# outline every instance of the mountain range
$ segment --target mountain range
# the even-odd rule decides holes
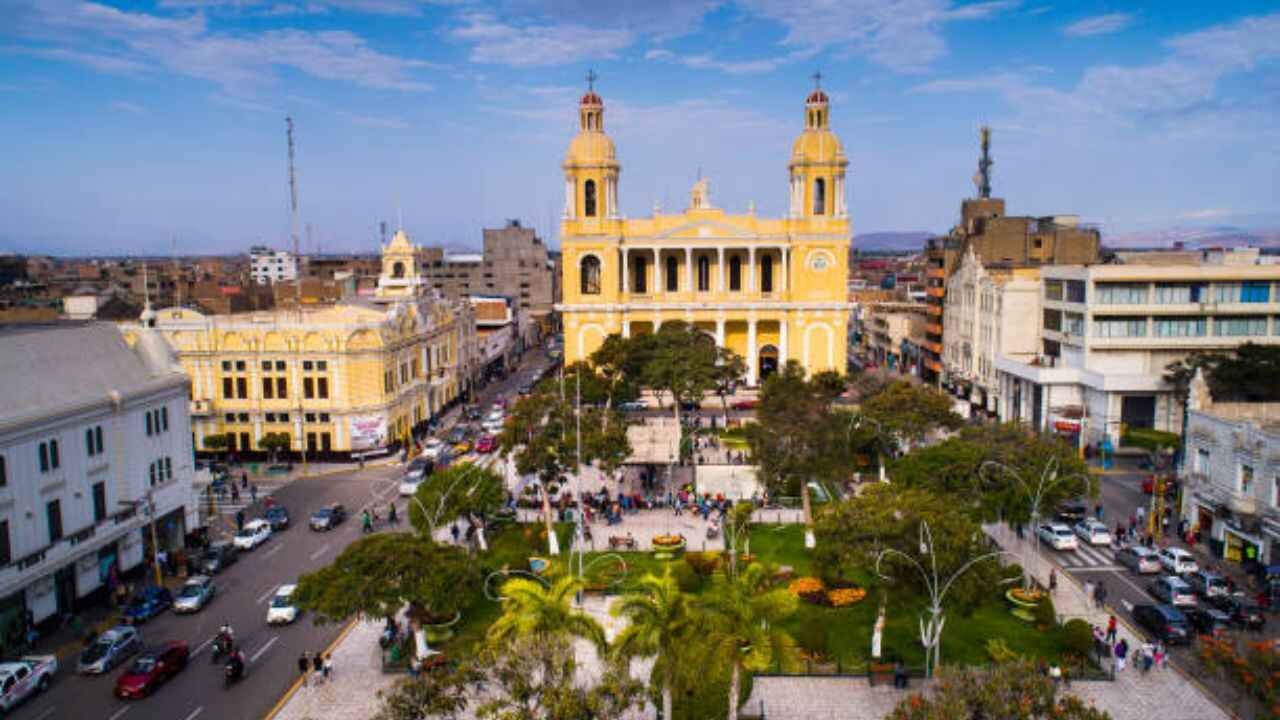
[[[1188,226],[1112,234],[1103,231],[1102,242],[1104,247],[1117,250],[1134,249],[1172,249],[1180,242],[1184,249],[1194,250],[1216,247],[1232,248],[1241,247],[1280,248],[1280,228],[1248,229],[1226,225],[1199,227]],[[939,234],[923,231],[902,232],[874,232],[858,234],[854,237],[851,247],[858,252],[889,253],[909,253],[922,251],[926,240]]]

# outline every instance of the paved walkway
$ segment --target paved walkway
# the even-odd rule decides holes
[[[295,688],[274,715],[267,715],[272,720],[326,720],[330,718],[366,719],[372,716],[378,706],[377,691],[390,688],[399,676],[384,674],[381,670],[378,640],[383,628],[382,621],[358,622],[331,650],[334,669],[329,682],[319,684],[309,681],[308,685]]]
[[[687,511],[676,517],[671,509],[642,510],[632,514],[624,514],[622,522],[611,526],[598,517],[589,526],[592,538],[587,547],[588,551],[609,551],[609,538],[629,536],[636,540],[637,551],[649,551],[653,549],[652,540],[656,535],[680,534],[685,537],[688,550],[701,551],[721,551],[725,549],[723,531],[712,538],[707,537],[709,522],[702,520],[700,515]],[[801,522],[802,514],[800,509],[761,509],[752,514],[755,523],[783,524],[796,524]],[[540,511],[533,509],[519,509],[518,514],[519,521],[533,523],[542,521]]]

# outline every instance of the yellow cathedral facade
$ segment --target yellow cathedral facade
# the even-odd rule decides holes
[[[684,320],[745,358],[747,385],[754,385],[792,359],[811,372],[846,369],[847,279],[850,224],[844,195],[847,160],[839,140],[829,127],[829,98],[819,87],[806,98],[804,129],[794,143],[789,163],[789,212],[784,218],[759,218],[751,208],[746,214],[731,214],[712,205],[707,180],[698,179],[685,212],[632,219],[622,217],[618,208],[620,166],[613,141],[604,131],[604,102],[592,87],[579,102],[579,133],[571,140],[563,165],[566,199],[561,225],[563,302],[556,307],[562,314],[567,364],[590,357],[608,335],[654,333],[664,322]]]

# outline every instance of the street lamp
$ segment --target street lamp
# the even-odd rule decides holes
[[[144,499],[129,501],[118,501],[119,505],[125,506],[136,510],[139,507],[145,505],[149,519],[151,540],[153,555],[153,567],[156,586],[163,586],[162,572],[158,555],[159,551],[154,502],[152,492],[148,489]]]
[[[978,479],[985,479],[988,468],[994,468],[1002,472],[1017,482],[1018,486],[1026,493],[1031,503],[1030,508],[1034,554],[1038,566],[1040,559],[1038,530],[1040,518],[1040,507],[1044,496],[1049,490],[1065,481],[1074,480],[1084,480],[1087,488],[1089,478],[1078,473],[1059,475],[1060,462],[1057,457],[1050,457],[1046,462],[1038,478],[1032,484],[1019,471],[998,461],[988,460],[979,467]],[[1029,575],[1024,567],[1024,588],[1028,588],[1030,584]]]

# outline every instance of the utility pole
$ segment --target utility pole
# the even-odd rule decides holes
[[[286,116],[288,157],[288,171],[291,211],[291,233],[293,245],[295,268],[295,308],[298,327],[298,333],[302,332],[303,318],[301,284],[302,286],[299,228],[298,198],[295,168],[295,149],[293,137],[293,121],[291,116]],[[303,475],[308,475],[308,463],[305,430],[305,416],[302,405],[303,395],[301,391],[302,378],[301,359],[302,350],[300,342],[295,337],[295,377],[299,381],[292,383],[293,391],[297,397],[298,433],[298,444],[303,465]]]
[[[146,500],[150,523],[150,530],[153,554],[153,564],[156,586],[163,586],[163,580],[162,571],[158,556],[159,550],[155,506],[152,492],[149,490],[146,495]]]

